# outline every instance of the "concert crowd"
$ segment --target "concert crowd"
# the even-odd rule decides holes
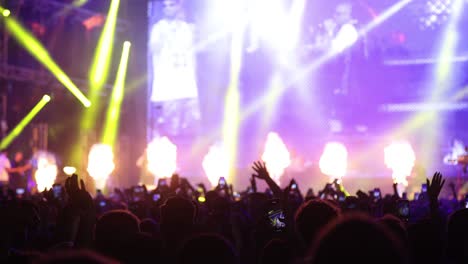
[[[148,190],[145,185],[122,189],[101,191],[93,198],[82,180],[75,174],[67,179],[64,185],[55,185],[49,190],[34,195],[27,192],[20,194],[4,186],[1,193],[0,242],[1,247],[0,262],[6,263],[252,263],[468,263],[468,212],[465,201],[457,201],[454,184],[445,185],[454,192],[453,199],[444,199],[439,196],[446,180],[439,172],[422,184],[423,189],[417,199],[408,200],[405,194],[399,195],[395,183],[392,194],[382,194],[378,188],[370,191],[362,190],[350,195],[339,181],[335,181],[316,191],[308,186],[299,186],[293,179],[284,190],[272,180],[264,163],[254,162],[249,187],[243,192],[234,192],[233,187],[222,178],[214,189],[209,190],[202,184],[195,184],[176,174],[167,179],[160,179],[156,190]],[[268,185],[266,190],[257,190],[257,183],[263,181]]]

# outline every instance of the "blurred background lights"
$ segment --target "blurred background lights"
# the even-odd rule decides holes
[[[41,192],[52,187],[55,182],[58,173],[55,156],[53,154],[43,151],[39,151],[33,156],[37,163],[37,168],[34,174],[37,186],[38,191]]]
[[[285,170],[291,163],[290,154],[286,146],[278,134],[274,132],[270,132],[267,136],[264,152],[262,156],[262,160],[264,161],[272,179],[276,181],[279,185],[280,179],[283,174]]]
[[[202,163],[203,168],[206,175],[212,186],[216,186],[218,183],[220,177],[228,177],[229,173],[229,158],[225,149],[223,145],[218,143],[211,146],[208,152],[205,156]]]
[[[103,190],[105,188],[108,178],[115,169],[114,159],[114,155],[112,149],[109,145],[101,144],[96,144],[91,147],[88,158],[88,165],[87,170],[90,176],[94,179],[95,183],[97,189]]]
[[[422,8],[422,15],[420,16],[421,28],[424,29],[434,29],[439,26],[446,22],[450,16],[452,12],[453,0],[428,0]]]
[[[392,175],[394,182],[401,185],[406,186],[408,185],[407,177],[411,175],[415,162],[415,153],[410,143],[404,141],[400,142],[394,142],[392,143],[384,149],[384,155],[385,163],[388,168],[392,170]]]
[[[336,179],[341,180],[345,175],[347,171],[347,166],[348,152],[344,144],[337,142],[330,142],[326,144],[320,159],[319,162],[319,166],[322,173],[330,177],[330,182]]]
[[[74,167],[70,166],[66,166],[63,168],[63,172],[66,173],[64,174],[70,176],[74,174],[75,172],[76,174],[77,169]]]
[[[157,183],[159,178],[165,178],[169,177],[176,172],[177,166],[177,147],[166,137],[156,137],[148,144],[147,149],[147,169],[155,178],[155,183]]]

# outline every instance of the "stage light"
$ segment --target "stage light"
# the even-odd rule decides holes
[[[264,152],[262,156],[262,160],[264,161],[272,179],[279,184],[281,177],[284,173],[285,169],[291,164],[291,159],[290,154],[286,146],[278,134],[274,132],[270,132],[267,136]]]
[[[411,175],[412,169],[413,169],[416,157],[415,158],[415,153],[412,147],[409,142],[403,141],[398,142],[394,142],[392,143],[384,149],[384,155],[385,163],[388,168],[392,170],[392,177],[395,182],[405,188],[408,184],[407,177]]]
[[[53,154],[43,151],[39,151],[32,157],[37,163],[37,168],[34,175],[36,180],[37,190],[40,192],[44,191],[47,187],[47,189],[53,188],[52,187],[55,182],[57,175],[58,171],[55,157]]]
[[[0,143],[0,149],[3,149],[9,146],[14,139],[18,136],[19,136],[22,131],[42,109],[50,100],[50,97],[47,95],[45,95],[21,121],[16,126]]]
[[[463,142],[463,141],[455,139],[452,147],[451,152],[445,155],[443,160],[444,162],[444,164],[451,165],[456,165],[458,164],[458,160],[460,156],[466,155],[468,154],[466,150],[465,151],[465,146]]]
[[[67,175],[70,176],[74,174],[75,172],[76,174],[77,169],[74,167],[70,166],[66,166],[63,168],[63,172]]]
[[[288,14],[281,0],[256,0],[250,2],[248,7],[250,15],[250,25],[252,32],[251,36],[253,40],[262,44],[266,44],[278,51],[281,47],[285,47],[290,40],[286,38],[286,33],[292,28],[287,28]]]
[[[241,21],[233,30],[231,41],[230,60],[230,75],[229,86],[226,93],[225,100],[224,116],[222,136],[223,136],[223,144],[226,149],[229,161],[230,170],[228,178],[232,179],[232,173],[231,169],[235,167],[236,162],[238,139],[238,135],[240,120],[240,103],[239,80],[240,72],[242,64],[242,59],[244,39],[243,39],[245,28],[245,21]]]
[[[455,83],[457,77],[454,73],[454,63],[452,60],[455,56],[459,39],[458,26],[463,10],[465,0],[455,0],[450,2],[452,10],[450,18],[447,25],[444,30],[443,35],[439,44],[439,52],[437,56],[437,61],[430,87],[431,92],[426,100],[432,103],[439,103],[446,100],[445,93]],[[438,148],[436,143],[440,141],[441,121],[439,114],[434,111],[432,118],[425,124],[427,128],[425,133],[422,136],[423,150],[420,159],[426,163],[433,163],[434,159],[437,155]]]
[[[421,25],[421,29],[434,29],[438,26],[442,25],[443,23],[447,21],[451,14],[457,11],[456,7],[454,7],[454,0],[428,0],[420,10],[424,12],[420,18]]]
[[[459,35],[458,30],[458,26],[462,13],[463,15],[464,0],[454,0],[452,4],[453,10],[450,19],[449,23],[445,29],[441,44],[437,62],[436,75],[437,86],[441,87],[436,87],[436,91],[444,90],[443,88],[449,87],[450,78],[453,71],[452,70],[453,60],[457,47]],[[438,96],[439,92],[432,96]]]
[[[269,85],[269,87],[266,93],[267,95],[266,99],[267,101],[265,105],[266,110],[262,113],[262,117],[260,131],[268,131],[273,118],[277,112],[278,101],[281,95],[281,92],[284,86],[284,80],[283,75],[279,72],[275,72],[272,76]]]
[[[330,142],[326,144],[320,159],[319,162],[319,166],[322,173],[330,177],[330,181],[336,180],[341,180],[345,176],[347,172],[348,158],[348,153],[347,149],[344,144],[337,142]]]
[[[7,9],[3,9],[2,14],[4,17],[9,17],[11,13],[11,11]]]
[[[312,63],[303,67],[299,70],[289,79],[284,81],[284,86],[277,92],[280,97],[288,87],[294,86],[298,82],[309,76],[311,72],[317,69],[325,63],[339,54],[331,51],[322,56],[317,59]],[[359,32],[359,37],[364,36],[380,25],[408,5],[413,0],[401,0],[391,6],[378,16],[374,18],[371,22],[365,25]],[[242,112],[241,117],[241,121],[245,119],[254,113],[258,112],[268,101],[268,93],[262,97],[259,97],[256,101],[245,108]]]
[[[353,29],[351,28],[347,29],[348,26],[344,26],[344,28],[338,38],[335,38],[332,42],[332,52],[337,54],[343,52],[344,50],[349,48],[353,46],[357,41],[359,37],[357,32]]]
[[[115,30],[117,19],[120,2],[120,0],[112,0],[110,3],[109,9],[104,26],[101,33],[95,52],[94,57],[89,74],[89,79],[90,87],[88,95],[89,99],[93,106],[85,110],[82,115],[80,124],[80,128],[85,136],[94,128],[101,109],[100,98],[102,89],[106,83],[111,63]],[[83,154],[80,146],[86,143],[80,142],[75,145],[72,158],[78,165]],[[80,140],[84,140],[83,136]]]
[[[91,88],[97,92],[102,88],[106,81],[109,71],[114,42],[114,38],[120,2],[120,0],[112,0],[110,5],[105,24],[100,37],[95,53],[94,61],[93,62],[90,73],[90,80]],[[97,99],[92,97],[91,97],[93,99]]]
[[[175,173],[177,169],[177,147],[166,137],[156,137],[148,144],[146,152],[147,164],[147,169],[155,178],[155,183],[157,185],[158,179],[171,177]]]
[[[72,3],[72,5],[76,7],[80,7],[87,3],[89,0],[74,0]]]
[[[85,107],[90,107],[91,103],[88,99],[78,88],[59,66],[56,64],[44,46],[29,32],[14,19],[11,17],[5,17],[5,26],[9,33],[34,57],[57,78],[57,80],[65,86]],[[0,8],[0,11],[3,13],[6,9]]]
[[[131,43],[125,40],[123,48],[121,59],[113,89],[110,102],[107,111],[103,134],[102,138],[102,142],[111,146],[114,146],[118,133],[120,121],[121,106],[124,96],[124,91],[127,69],[130,49]]]
[[[225,177],[229,181],[228,177],[229,175],[230,166],[229,162],[229,158],[225,149],[222,144],[218,143],[210,147],[208,152],[203,159],[202,166],[204,170],[206,176],[210,182],[213,187],[217,185],[220,177]]]
[[[108,178],[115,169],[114,159],[114,155],[111,146],[104,144],[96,144],[92,146],[88,156],[88,163],[87,170],[90,176],[94,179],[96,188],[101,190],[105,189]]]

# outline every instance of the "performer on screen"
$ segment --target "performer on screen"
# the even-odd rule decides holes
[[[185,21],[181,5],[181,0],[163,0],[163,18],[153,25],[150,33],[149,46],[149,50],[151,55],[152,71],[151,109],[153,132],[160,134],[166,134],[172,136],[177,136],[183,131],[189,131],[196,128],[200,117],[196,76],[196,67],[194,47],[194,26]]]

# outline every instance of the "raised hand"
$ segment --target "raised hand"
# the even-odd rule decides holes
[[[398,188],[398,184],[397,183],[393,183],[393,187],[394,197],[399,198]]]
[[[432,201],[436,201],[437,200],[443,186],[444,186],[445,182],[445,180],[440,172],[436,172],[433,176],[432,181],[429,181],[429,179],[426,179],[427,186],[427,190],[429,197]]]
[[[267,170],[265,162],[261,161],[256,161],[252,167],[252,169],[257,173],[252,175],[255,177],[265,180],[269,179],[270,177],[268,170]]]
[[[266,167],[266,166],[265,162],[261,161],[257,161],[253,164],[252,168],[255,172],[256,173],[251,175],[255,177],[264,180],[272,191],[275,197],[279,199],[282,199],[283,193],[281,189],[276,183],[274,180],[272,180]]]
[[[69,199],[69,204],[77,209],[83,210],[87,210],[93,207],[93,201],[91,195],[87,192],[85,184],[81,178],[79,185],[78,182],[78,177],[75,173],[72,176],[66,179],[65,185],[65,189]]]

